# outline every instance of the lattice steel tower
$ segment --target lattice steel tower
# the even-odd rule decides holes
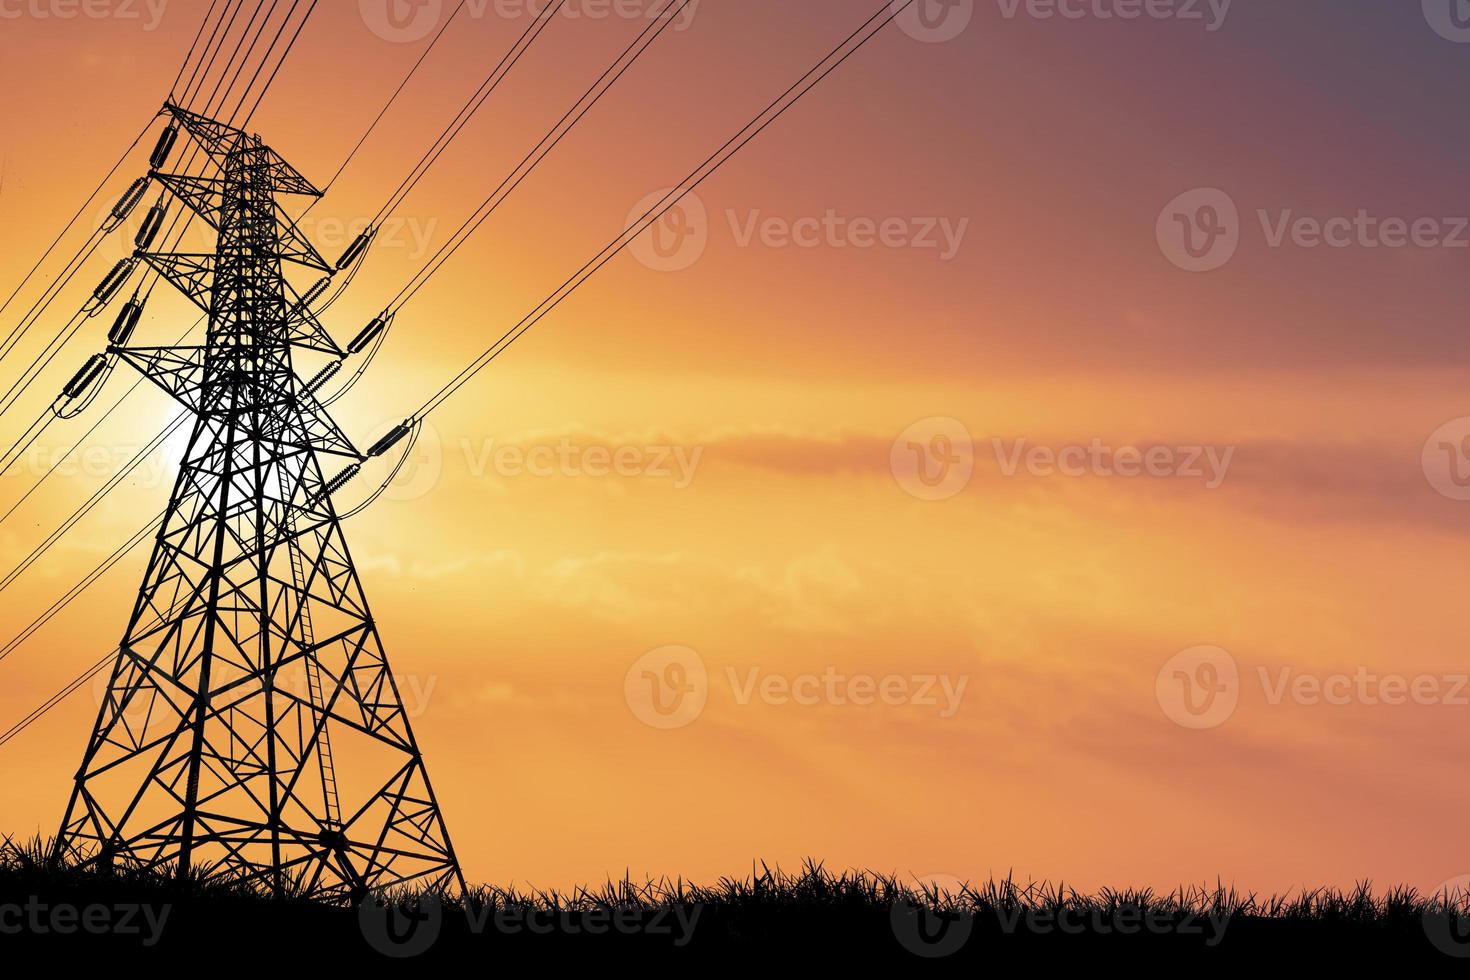
[[[206,176],[158,173],[162,142],[150,177],[219,233],[213,255],[139,251],[130,261],[153,268],[209,315],[203,346],[152,348],[126,346],[132,327],[114,333],[108,355],[131,365],[193,412],[192,434],[75,783],[57,847],[80,863],[127,863],[241,878],[264,892],[354,901],[369,891],[405,882],[448,889],[463,886],[454,851],[339,524],[322,459],[337,458],[353,473],[364,458],[327,414],[316,394],[332,365],[307,384],[293,370],[293,351],[310,350],[338,365],[344,355],[308,308],[319,288],[298,294],[282,272],[288,262],[331,276],[334,271],[283,212],[277,196],[322,194],[256,136],[170,105],[170,133],[185,132],[209,160]]]

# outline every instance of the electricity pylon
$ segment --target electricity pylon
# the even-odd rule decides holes
[[[281,209],[278,196],[322,194],[257,136],[170,105],[172,134],[180,128],[205,152],[212,177],[160,173],[158,152],[151,177],[218,233],[213,255],[140,251],[135,255],[208,314],[208,332],[202,347],[132,348],[115,331],[108,354],[131,365],[193,412],[192,434],[80,768],[58,841],[58,850],[84,865],[129,864],[243,880],[262,892],[348,901],[403,882],[447,891],[464,885],[448,834],[338,521],[322,459],[336,456],[355,467],[363,458],[329,416],[314,392],[329,372],[306,384],[293,369],[293,349],[340,359],[343,355],[282,272],[287,262],[330,276],[334,272]]]

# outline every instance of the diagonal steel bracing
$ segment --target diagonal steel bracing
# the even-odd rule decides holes
[[[147,260],[210,313],[204,347],[119,349],[115,352],[195,413],[188,447],[78,773],[58,846],[81,863],[127,863],[239,878],[271,893],[295,892],[344,902],[402,882],[447,889],[463,885],[448,834],[329,494],[319,456],[360,457],[292,368],[292,348],[323,349],[302,331],[283,265],[322,268],[278,206],[278,195],[318,192],[257,137],[176,109],[175,116],[220,171],[219,178],[162,177],[160,182],[219,231],[213,256],[147,255]]]

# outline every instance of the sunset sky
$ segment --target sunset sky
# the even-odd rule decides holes
[[[1121,18],[1111,0],[1051,4],[963,0],[942,30],[890,27],[701,189],[661,242],[694,232],[672,256],[647,242],[616,260],[438,412],[397,485],[345,528],[468,878],[561,887],[625,873],[708,880],[803,858],[922,876],[1052,878],[1080,888],[1214,882],[1267,891],[1368,880],[1429,888],[1470,871],[1462,817],[1470,792],[1456,765],[1470,732],[1463,556],[1470,516],[1470,332],[1464,325],[1470,36],[1432,4],[1266,0],[1164,5],[1188,16]],[[406,308],[369,376],[333,411],[362,447],[405,416],[617,234],[641,200],[676,183],[875,11],[876,0],[700,0]],[[99,0],[88,16],[57,0],[0,1],[0,302],[160,105],[207,8],[206,0]],[[374,316],[645,24],[596,0],[573,0],[399,211],[326,325],[343,344]],[[251,127],[319,185],[327,182],[429,39],[384,37],[382,2],[327,0],[314,15]],[[530,21],[524,3],[473,2],[302,228],[336,257]],[[138,551],[0,666],[0,729],[7,728],[118,642],[147,557]],[[3,643],[164,506],[182,446],[172,443],[1,595]],[[92,686],[0,749],[0,831],[54,834],[98,703]],[[141,389],[86,442],[91,450],[0,526],[3,576],[172,416],[163,394]],[[118,232],[0,367],[8,389],[128,245]],[[0,424],[8,446],[104,340],[111,312],[90,321]],[[133,382],[122,368],[86,417],[56,424],[0,483],[0,514]],[[670,721],[636,696],[669,659],[704,668],[703,709]],[[146,163],[152,130],[47,267],[54,274]],[[141,328],[150,343],[171,343],[194,316],[161,289]],[[0,317],[7,335],[44,286],[38,279]],[[1201,714],[1197,685],[1218,679],[1226,709]]]

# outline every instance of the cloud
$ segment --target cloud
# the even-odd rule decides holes
[[[406,563],[398,556],[389,553],[360,557],[355,564],[360,575],[377,572],[431,582],[475,573],[481,577],[502,576],[517,580],[525,579],[524,560],[518,552],[503,549],[493,552],[474,555],[465,555],[439,562],[417,561]]]
[[[843,634],[858,633],[901,613],[911,596],[924,588],[919,580],[875,563],[864,566],[826,551],[797,557],[774,567],[730,564],[689,554],[645,555],[617,552],[557,561],[530,581],[530,588],[541,600],[618,620],[655,618],[735,620],[793,632]]]

